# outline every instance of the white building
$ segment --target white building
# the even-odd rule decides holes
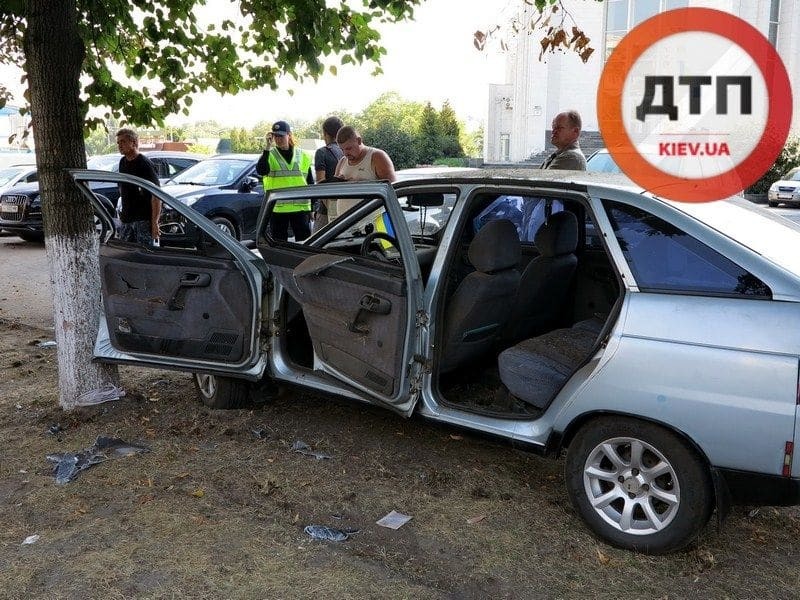
[[[539,61],[541,31],[522,28],[514,40],[509,40],[505,84],[490,85],[488,114],[484,143],[484,160],[491,163],[524,161],[549,148],[550,126],[553,116],[565,109],[577,109],[583,117],[583,137],[586,141],[599,138],[596,108],[597,87],[605,61],[619,41],[629,30],[646,19],[666,10],[685,7],[704,7],[725,11],[741,18],[763,33],[776,48],[786,67],[793,90],[793,113],[792,134],[800,132],[800,0],[605,0],[601,3],[585,0],[562,0],[565,9],[589,38],[595,51],[585,64],[574,52],[545,53]],[[529,23],[539,15],[534,8],[520,0],[519,24]],[[568,16],[566,23],[569,31],[572,23]]]

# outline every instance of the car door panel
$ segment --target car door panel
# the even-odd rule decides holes
[[[416,317],[422,301],[422,282],[413,244],[402,211],[391,187],[384,183],[330,184],[322,190],[308,188],[271,191],[259,224],[259,250],[278,284],[302,309],[313,349],[313,370],[331,375],[345,385],[342,390],[368,401],[382,404],[408,415],[413,409],[418,388],[419,366],[412,359],[420,353]],[[353,208],[341,215],[319,236],[300,244],[272,240],[265,234],[271,210],[278,199],[320,197],[337,199],[357,200]],[[396,263],[351,253],[366,233],[352,234],[382,210],[392,223],[402,223],[403,227],[395,228]]]
[[[262,353],[260,337],[263,287],[269,271],[263,261],[196,211],[153,184],[132,176],[118,173],[74,170],[69,173],[97,211],[101,226],[99,260],[103,307],[94,353],[99,361],[228,375],[254,380],[261,378],[267,365],[267,357]],[[114,240],[114,223],[94,191],[99,187],[115,187],[122,182],[136,183],[161,199],[164,206],[175,211],[200,231],[203,243],[192,249],[156,248]]]
[[[112,243],[101,249],[100,262],[104,309],[113,346],[122,352],[180,354],[183,358],[208,359],[236,364],[240,362],[251,341],[246,333],[252,309],[246,282],[233,261],[183,255],[173,256],[164,252],[153,253],[144,248],[131,248],[128,244],[116,246]],[[225,296],[241,298],[241,302],[227,303]]]
[[[363,386],[388,396],[395,396],[398,392],[398,375],[402,370],[402,354],[395,350],[404,343],[407,310],[406,289],[402,277],[387,277],[385,273],[370,273],[354,265],[352,258],[326,254],[314,254],[303,259],[295,268],[272,265],[274,275],[292,297],[302,305],[317,356]]]

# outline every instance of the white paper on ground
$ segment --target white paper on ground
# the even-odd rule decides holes
[[[400,513],[393,510],[375,523],[381,526],[396,530],[412,519],[414,517]]]

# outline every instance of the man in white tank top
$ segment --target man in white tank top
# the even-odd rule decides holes
[[[386,180],[393,183],[396,179],[393,162],[386,152],[380,149],[363,145],[362,139],[353,126],[343,126],[337,133],[336,140],[344,154],[337,164],[335,176],[348,181],[363,181]],[[329,218],[331,220],[354,206],[359,200],[340,199],[335,202],[336,205]]]

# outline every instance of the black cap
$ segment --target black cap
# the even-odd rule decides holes
[[[271,130],[274,135],[283,136],[291,134],[291,129],[288,123],[284,121],[277,121],[272,126]]]

